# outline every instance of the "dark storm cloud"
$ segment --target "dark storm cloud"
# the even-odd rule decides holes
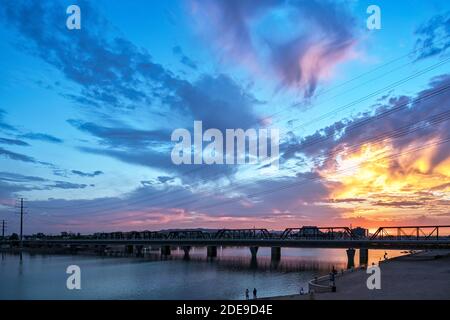
[[[415,34],[418,38],[416,41],[415,48],[418,52],[416,60],[418,60],[440,55],[445,54],[450,46],[450,12],[443,14],[439,14],[433,17],[425,23],[420,26],[415,32]]]

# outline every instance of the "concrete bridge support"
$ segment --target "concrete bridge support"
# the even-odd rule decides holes
[[[134,250],[134,246],[132,245],[126,245],[125,248],[125,253],[128,254],[133,254]]]
[[[251,246],[250,249],[252,257],[252,259],[256,259],[257,258],[257,254],[259,247],[255,246]]]
[[[189,260],[190,256],[189,255],[191,248],[191,246],[183,246],[182,248],[184,252],[184,258],[185,260]]]
[[[279,261],[281,258],[281,247],[271,247],[271,260],[274,261]]]
[[[207,249],[207,256],[208,258],[212,258],[217,257],[217,246],[208,246]]]
[[[364,248],[360,248],[359,251],[359,261],[360,265],[368,265],[369,249]]]
[[[346,250],[348,260],[347,269],[353,268],[355,264],[354,263],[355,249],[351,248],[350,248]]]
[[[169,246],[165,245],[167,246],[162,246],[161,249],[161,255],[163,256],[167,256],[171,254],[171,250],[170,246]]]
[[[135,252],[137,256],[143,256],[143,245],[136,245],[134,248],[134,252]]]
[[[106,254],[108,247],[105,245],[101,245],[99,249],[101,255],[106,255]]]

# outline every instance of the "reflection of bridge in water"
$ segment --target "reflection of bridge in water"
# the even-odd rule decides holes
[[[162,256],[167,256],[171,254],[171,248],[176,247],[182,248],[187,258],[192,246],[202,246],[207,247],[207,257],[213,258],[217,256],[217,247],[249,247],[252,258],[256,258],[259,247],[271,247],[271,260],[276,261],[281,259],[281,248],[285,247],[298,248],[341,248],[346,249],[349,265],[354,265],[355,248],[360,250],[360,264],[368,264],[368,249],[383,249],[387,250],[396,249],[412,250],[435,249],[450,249],[450,226],[406,226],[404,227],[381,227],[370,236],[366,230],[361,228],[351,229],[347,227],[312,227],[290,228],[286,229],[282,232],[270,231],[266,229],[223,229],[213,232],[209,231],[193,230],[126,232],[100,233],[84,236],[69,236],[63,237],[47,236],[39,238],[28,238],[22,241],[23,246],[37,247],[48,246],[64,246],[74,250],[86,247],[93,247],[102,252],[113,246],[124,246],[125,252],[141,255],[146,247],[159,247]]]
[[[182,248],[176,248],[172,250],[170,255],[163,256],[155,251],[144,251],[141,258],[147,261],[165,261],[169,260],[176,261],[188,261],[192,263],[206,263],[214,261],[214,263],[230,272],[242,272],[242,270],[266,272],[267,271],[290,272],[321,271],[325,274],[329,273],[333,268],[337,270],[345,269],[347,266],[347,260],[342,256],[335,252],[331,260],[326,254],[322,256],[318,255],[303,255],[299,252],[293,255],[291,251],[289,255],[285,255],[279,260],[272,260],[270,255],[266,255],[267,251],[253,259],[250,255],[241,255],[245,252],[239,249],[243,248],[227,248],[223,250],[218,249],[217,257],[207,257],[205,247],[192,247],[188,256],[186,256]],[[110,251],[107,255],[116,256],[128,256],[121,251]]]

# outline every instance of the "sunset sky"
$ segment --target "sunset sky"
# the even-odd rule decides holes
[[[17,198],[24,197],[26,206],[25,233],[91,232],[125,230],[155,230],[171,228],[235,228],[258,227],[281,229],[306,225],[374,227],[396,225],[450,224],[450,2],[443,0],[388,0],[366,1],[291,0],[69,1],[44,1],[0,0],[0,220],[8,220],[8,232],[18,232]],[[280,130],[280,166],[278,170],[261,165],[174,165],[171,160],[171,132],[178,128],[192,129],[195,120],[202,120],[204,129],[275,128]],[[66,29],[66,7],[76,3],[81,9],[81,30]],[[373,3],[381,8],[381,30],[367,30],[367,7]]]

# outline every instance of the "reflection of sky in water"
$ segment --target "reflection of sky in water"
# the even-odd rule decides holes
[[[307,290],[307,282],[315,276],[326,274],[334,267],[339,270],[346,267],[347,261],[345,249],[305,249],[283,248],[281,260],[277,263],[270,260],[270,248],[259,248],[257,261],[252,261],[249,248],[230,248],[218,249],[218,257],[212,260],[206,258],[206,248],[191,248],[189,261],[185,261],[183,250],[174,249],[170,257],[162,259],[155,251],[144,258],[120,258],[87,256],[45,255],[34,255],[24,254],[21,263],[18,255],[3,254],[0,263],[0,299],[242,299],[245,289],[257,288],[260,296],[272,296],[298,293],[301,287]],[[82,272],[82,291],[68,291],[65,286],[67,275],[64,270],[71,264],[80,265]],[[383,257],[385,250],[370,250],[369,263]],[[400,251],[387,251],[389,257],[400,255]],[[359,257],[356,249],[355,263],[358,264]]]

